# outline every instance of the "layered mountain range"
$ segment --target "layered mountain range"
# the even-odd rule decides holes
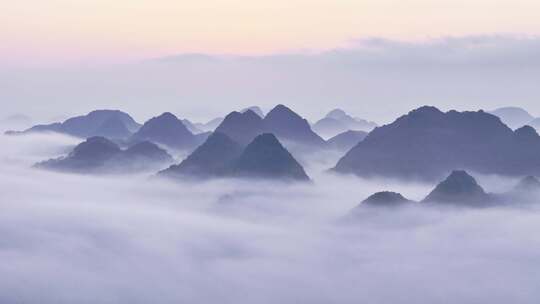
[[[264,179],[274,179],[308,181],[309,178],[302,167],[272,133],[264,133],[257,136],[246,146],[238,143],[225,134],[216,131],[197,149],[178,165],[174,165],[158,174],[163,177],[184,178],[240,177]]]
[[[250,109],[243,112],[233,112],[226,116],[223,122],[216,128],[216,132],[223,133],[242,145],[246,145],[252,141],[255,137],[263,133],[272,133],[281,141],[301,145],[320,148],[326,146],[326,142],[317,134],[311,128],[308,121],[284,105],[279,105],[275,107],[263,118]]]

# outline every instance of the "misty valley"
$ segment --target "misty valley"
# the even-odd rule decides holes
[[[509,303],[535,303],[540,294],[537,284],[540,280],[540,237],[536,232],[540,227],[540,121],[521,108],[510,107],[487,111],[444,111],[432,106],[416,108],[387,124],[378,124],[377,119],[354,116],[341,109],[331,110],[326,116],[312,122],[282,103],[265,112],[258,106],[233,111],[202,123],[167,112],[140,123],[129,114],[118,110],[99,110],[47,124],[34,124],[29,117],[19,115],[0,120],[0,206],[1,303],[91,303]]]

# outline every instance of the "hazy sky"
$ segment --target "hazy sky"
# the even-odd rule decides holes
[[[354,115],[385,123],[416,107],[428,104],[447,109],[490,109],[508,105],[522,106],[540,117],[540,96],[537,83],[540,78],[540,1],[536,0],[275,0],[207,0],[189,1],[167,0],[26,0],[12,1],[0,0],[0,99],[5,114],[26,113],[39,122],[84,113],[97,108],[118,108],[129,112],[141,121],[165,111],[196,120],[206,120],[246,106],[259,105],[268,110],[278,103],[285,103],[309,119],[316,120],[333,108],[340,107]]]
[[[41,65],[62,62],[124,61],[128,59],[160,56],[187,52],[243,54],[261,54],[304,49],[330,49],[346,45],[355,39],[375,36],[396,39],[420,39],[447,36],[500,33],[540,34],[540,2],[536,0],[251,0],[207,0],[189,1],[167,0],[22,0],[16,1],[0,0],[0,60],[5,64]]]

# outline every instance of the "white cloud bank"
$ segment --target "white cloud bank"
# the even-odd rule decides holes
[[[230,181],[216,181],[192,184],[175,184],[138,177],[90,177],[43,172],[27,169],[33,161],[61,154],[66,145],[74,144],[73,140],[54,136],[0,137],[0,262],[0,303],[11,303],[299,303],[537,303],[539,297],[540,263],[540,210],[496,209],[462,211],[408,210],[387,215],[377,214],[365,217],[352,227],[335,224],[336,220],[373,192],[381,190],[396,190],[413,199],[420,199],[433,185],[361,180],[356,178],[324,175],[311,166],[310,174],[315,177],[315,185],[284,185]],[[497,190],[502,180],[491,177],[486,179],[491,190]]]

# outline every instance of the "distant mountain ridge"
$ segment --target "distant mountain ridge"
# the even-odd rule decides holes
[[[353,117],[349,115],[344,111],[340,109],[334,109],[328,113],[325,117],[314,123],[312,127],[314,131],[322,136],[329,138],[329,137],[333,137],[341,133],[348,131],[361,131],[368,132],[372,130],[377,127],[377,124],[363,119]]]
[[[498,117],[508,126],[512,129],[514,129],[525,126],[532,122],[535,118],[528,112],[524,109],[517,107],[502,107],[489,112],[489,113],[494,115]]]
[[[330,148],[340,151],[344,151],[344,152],[348,151],[359,143],[367,137],[368,133],[363,131],[356,131],[350,130],[339,134],[327,140],[327,142]]]
[[[405,178],[414,178],[434,180],[456,167],[487,174],[496,174],[513,176],[540,175],[540,138],[533,128],[526,127],[513,131],[497,117],[483,111],[473,112],[463,112],[451,111],[444,113],[434,107],[425,106],[412,111],[390,124],[377,128],[339,160],[334,170],[343,173],[352,173],[363,176],[379,176]]]
[[[152,143],[145,141],[136,144],[124,150],[113,142],[103,137],[91,137],[75,147],[67,156],[49,160],[35,164],[36,168],[59,171],[79,173],[130,173],[140,171],[151,170],[171,164],[173,161],[172,157],[164,150]]]
[[[37,125],[21,132],[13,131],[5,132],[10,135],[23,134],[37,132],[55,132],[77,137],[81,138],[85,138],[97,136],[104,136],[113,139],[123,139],[128,137],[139,129],[140,125],[127,113],[117,110],[95,110],[86,115],[70,118],[61,123],[55,123],[44,125]]]
[[[258,106],[252,106],[245,108],[240,111],[242,113],[243,113],[249,110],[253,111],[256,114],[260,117],[263,118],[265,117],[265,115],[262,109]]]

